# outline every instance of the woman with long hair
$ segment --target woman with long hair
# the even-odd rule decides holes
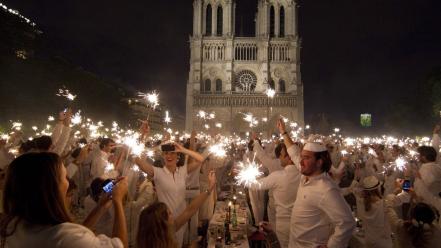
[[[69,185],[66,175],[66,170],[58,155],[54,153],[42,152],[40,153],[29,153],[19,156],[10,164],[6,173],[3,204],[4,214],[0,224],[1,247],[61,247],[65,248],[84,247],[127,247],[127,232],[122,202],[123,198],[127,192],[127,182],[125,178],[120,179],[115,186],[112,193],[112,199],[115,211],[115,219],[112,238],[102,235],[97,236],[90,230],[84,226],[72,223],[72,219],[66,206],[66,196]],[[102,213],[103,205],[110,203],[105,201],[88,216],[89,222],[99,218]]]
[[[208,176],[209,180],[209,188],[194,199],[178,217],[174,219],[172,213],[167,205],[162,202],[158,202],[149,206],[142,211],[139,220],[139,225],[137,239],[137,248],[143,248],[155,247],[162,248],[178,248],[179,246],[178,242],[175,238],[175,232],[179,230],[182,226],[188,222],[192,216],[196,213],[199,208],[210,195],[216,184],[216,179],[214,171],[211,171]]]

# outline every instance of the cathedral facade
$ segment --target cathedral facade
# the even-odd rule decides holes
[[[243,133],[251,130],[250,126],[256,131],[270,131],[275,129],[275,120],[281,116],[304,124],[303,103],[303,89],[300,74],[300,42],[297,32],[297,8],[294,0],[257,0],[258,7],[255,22],[255,37],[240,37],[235,35],[235,0],[194,0],[193,33],[190,38],[190,47],[191,51],[189,77],[187,84],[186,113],[186,131],[219,128],[222,133]],[[216,117],[212,120],[198,118],[198,114],[201,110],[207,113],[215,113]],[[255,120],[252,124],[244,120],[245,114],[252,114]],[[269,97],[266,93],[270,89],[275,91],[274,97]]]

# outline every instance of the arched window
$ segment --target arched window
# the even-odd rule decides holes
[[[280,11],[280,30],[279,35],[280,37],[284,37],[285,35],[285,11],[283,6],[281,6]]]
[[[218,79],[216,81],[216,91],[217,93],[221,93],[222,91],[222,80]]]
[[[205,17],[206,30],[205,34],[209,36],[212,32],[212,8],[211,4],[208,4],[206,10],[206,19]]]
[[[270,11],[270,37],[274,37],[275,35],[275,11],[274,6],[271,6]]]
[[[222,6],[219,5],[217,9],[217,36],[222,36],[223,32],[223,10]]]
[[[279,83],[279,92],[284,93],[286,92],[285,82],[284,80],[280,80]]]
[[[204,88],[204,92],[209,93],[207,92],[211,92],[211,81],[210,79],[206,79],[205,82]]]
[[[273,89],[274,91],[275,89],[275,84],[274,80],[271,79],[269,83],[269,88]]]

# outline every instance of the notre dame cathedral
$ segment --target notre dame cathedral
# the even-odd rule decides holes
[[[250,124],[244,120],[245,113],[252,113],[256,120],[253,127],[254,131],[272,131],[275,127],[275,120],[281,116],[304,124],[303,97],[303,88],[300,71],[300,42],[297,32],[297,8],[294,0],[257,0],[258,4],[255,20],[255,37],[240,37],[235,35],[235,11],[236,5],[234,0],[194,0],[193,33],[190,39],[190,47],[191,51],[189,77],[187,85],[186,116],[186,131],[201,130],[205,128],[221,128],[222,133],[243,133],[251,130]],[[200,110],[210,113],[214,112],[216,116],[212,123],[200,119],[196,116]],[[271,87],[276,93],[273,97],[269,97],[266,93]]]

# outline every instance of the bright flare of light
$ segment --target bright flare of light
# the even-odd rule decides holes
[[[267,97],[272,98],[274,97],[276,93],[274,89],[268,88],[265,93],[266,93]]]
[[[345,150],[342,150],[341,153],[344,157],[346,155],[349,153]]]
[[[334,131],[336,133],[340,132],[340,129],[339,128],[335,128]]]
[[[77,96],[72,94],[69,90],[64,87],[64,88],[59,89],[57,94],[55,95],[67,98],[70,101],[74,101]]]
[[[306,130],[310,129],[310,125],[306,125],[305,129],[308,129]]]
[[[144,100],[154,109],[159,105],[159,94],[156,92],[154,91],[150,93],[146,93],[138,92],[138,96],[142,98]]]
[[[166,114],[164,120],[164,122],[168,125],[170,122],[171,124],[171,117],[169,115],[169,111],[166,111],[165,114]]]
[[[222,128],[222,124],[221,123],[217,123],[214,125],[218,128]]]
[[[22,127],[22,123],[20,122],[13,122],[12,125],[12,129],[19,131],[20,131]]]
[[[400,157],[395,160],[396,168],[401,171],[403,171],[405,168],[405,164],[406,166],[407,162],[404,158]]]
[[[221,144],[216,144],[214,145],[209,148],[209,152],[215,156],[221,158],[222,158],[226,156],[226,151],[223,145]]]
[[[375,157],[377,157],[378,156],[374,149],[370,148],[369,147],[368,154],[369,154]]]
[[[49,120],[50,122],[55,120],[56,119],[52,116],[49,116],[48,118],[48,122]]]
[[[238,165],[239,169],[238,173],[235,178],[236,178],[237,182],[238,185],[242,185],[242,184],[248,187],[252,184],[254,184],[258,183],[257,178],[261,176],[262,176],[263,173],[258,170],[260,166],[253,161],[251,162],[247,161],[247,163],[239,162]]]
[[[34,126],[32,126],[32,130],[37,131],[38,129],[38,127]]]
[[[106,162],[105,168],[105,172],[109,172],[114,170],[114,165],[112,163]]]
[[[77,110],[79,111],[73,115],[71,121],[73,125],[77,125],[81,123],[82,121],[81,110]]]
[[[128,146],[130,150],[131,153],[138,156],[145,150],[145,145],[141,142],[139,142],[140,133],[133,133],[132,134],[128,134],[128,135],[122,138],[122,143]]]
[[[257,119],[255,118],[254,117],[251,113],[246,113],[248,114],[244,114],[244,118],[243,119],[247,122],[248,122],[250,127],[256,126],[258,123]]]

